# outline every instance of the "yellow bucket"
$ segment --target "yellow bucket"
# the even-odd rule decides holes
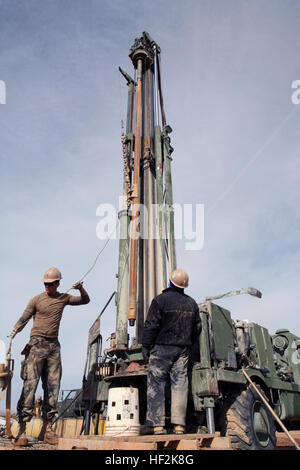
[[[79,418],[63,418],[58,420],[57,423],[56,433],[57,433],[59,437],[75,437],[79,436],[82,428],[83,418],[81,417]],[[43,423],[42,419],[37,417],[33,417],[30,422],[26,423],[26,435],[34,438],[38,439]],[[98,435],[103,435],[105,432],[105,420],[100,419],[98,425]],[[96,434],[96,425],[95,421],[91,417],[90,434],[92,435]],[[15,437],[18,431],[18,424],[15,420],[12,425],[12,432]]]

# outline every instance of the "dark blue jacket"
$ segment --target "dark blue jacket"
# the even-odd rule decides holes
[[[186,346],[191,346],[195,342],[199,335],[201,330],[201,320],[199,314],[199,309],[197,304],[194,299],[184,293],[183,290],[175,287],[170,287],[166,289],[152,301],[148,313],[144,326],[142,343],[144,347],[148,349],[155,344],[165,345]]]

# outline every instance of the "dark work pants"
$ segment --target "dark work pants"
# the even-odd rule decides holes
[[[176,424],[185,425],[188,393],[188,371],[189,347],[184,347],[165,345],[155,345],[151,351],[149,362],[149,366],[147,382],[147,424],[150,426],[165,426],[165,387],[168,376],[170,377],[171,389],[171,423]]]

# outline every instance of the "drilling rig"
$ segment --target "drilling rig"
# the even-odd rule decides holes
[[[144,32],[141,37],[136,39],[129,54],[133,67],[133,78],[120,68],[118,68],[128,87],[126,133],[122,135],[123,165],[123,187],[122,208],[118,215],[120,227],[117,292],[112,295],[89,331],[87,355],[82,388],[74,407],[78,414],[84,415],[84,434],[90,434],[91,415],[105,421],[109,389],[116,387],[136,387],[139,391],[139,418],[142,425],[146,422],[147,380],[147,366],[143,359],[141,342],[144,322],[152,299],[167,287],[168,273],[176,269],[176,258],[171,167],[173,149],[170,140],[171,127],[167,124],[163,98],[160,61],[161,49],[148,33]],[[260,397],[265,397],[278,417],[290,428],[299,427],[300,415],[300,338],[283,328],[271,336],[266,328],[246,320],[233,321],[230,312],[212,301],[231,295],[248,294],[261,297],[260,291],[249,288],[214,297],[208,298],[199,305],[202,328],[193,356],[193,361],[190,373],[190,388],[187,418],[188,432],[195,432],[204,424],[212,435],[217,428],[223,436],[229,436],[233,447],[241,449],[274,449],[276,445],[274,417]],[[110,337],[110,347],[102,352],[102,338],[100,330],[101,315],[115,294],[116,326]],[[247,376],[255,383],[260,395],[250,387]],[[134,327],[135,335],[130,338],[129,333]],[[166,404],[171,400],[166,392]]]
[[[104,351],[104,355],[99,359],[101,338],[99,318],[90,330],[88,349],[88,366],[84,375],[83,388],[83,400],[86,404],[85,433],[89,434],[89,412],[98,407],[103,411],[107,397],[108,389],[112,386],[137,386],[140,391],[140,409],[145,411],[147,366],[143,362],[141,342],[144,322],[152,299],[167,287],[167,273],[176,269],[176,258],[171,167],[173,149],[170,143],[171,127],[167,124],[162,91],[160,56],[161,49],[148,33],[144,32],[141,38],[136,38],[129,54],[134,70],[133,77],[120,68],[119,70],[127,85],[128,89],[126,132],[122,134],[123,168],[123,185],[122,208],[119,213],[120,236],[119,240],[118,283],[115,301],[116,305],[116,329],[110,338],[110,347]],[[135,335],[129,344],[129,327],[135,327]],[[145,421],[145,415],[140,420]]]

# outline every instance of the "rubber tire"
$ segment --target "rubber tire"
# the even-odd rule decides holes
[[[276,431],[274,418],[257,393],[252,387],[243,390],[237,395],[235,397],[230,405],[227,409],[225,417],[225,435],[230,438],[232,447],[233,449],[242,450],[276,450]],[[263,407],[266,417],[267,415],[269,430],[267,445],[262,445],[257,438],[255,433],[253,421],[253,405],[258,402]],[[262,395],[265,397],[264,393],[259,385],[256,385]]]

